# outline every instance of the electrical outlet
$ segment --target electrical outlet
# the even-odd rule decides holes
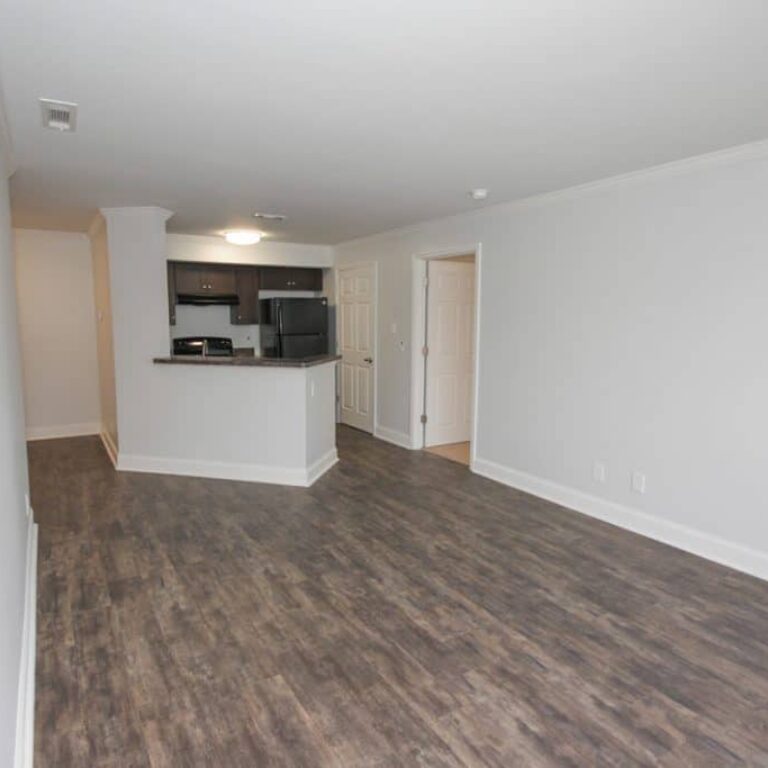
[[[603,462],[599,461],[595,461],[593,467],[593,478],[596,482],[601,484],[605,484],[607,479],[607,473],[606,466]]]
[[[646,478],[645,474],[639,471],[633,471],[631,479],[631,484],[632,490],[640,494],[645,494],[646,490]]]
[[[315,382],[313,379],[310,383],[310,397],[313,398],[315,397]]]

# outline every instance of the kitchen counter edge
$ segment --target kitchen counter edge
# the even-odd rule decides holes
[[[341,360],[341,355],[328,354],[298,359],[241,356],[227,357],[177,356],[170,356],[153,358],[154,364],[180,364],[222,366],[249,367],[307,368]]]

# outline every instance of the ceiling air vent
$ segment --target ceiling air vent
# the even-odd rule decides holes
[[[256,212],[252,214],[254,219],[270,222],[280,222],[284,221],[287,217],[283,214],[273,213]]]
[[[71,132],[75,130],[76,126],[77,110],[77,104],[73,103],[40,98],[39,100],[41,108],[42,120],[44,127],[54,130]]]

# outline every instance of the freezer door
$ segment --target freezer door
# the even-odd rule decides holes
[[[296,335],[319,334],[327,335],[328,323],[328,312],[327,299],[291,298],[282,298],[275,301],[274,313],[271,321],[277,325],[278,331],[281,335]]]
[[[327,354],[328,348],[328,340],[326,335],[291,335],[280,337],[280,357],[293,359],[297,359]]]

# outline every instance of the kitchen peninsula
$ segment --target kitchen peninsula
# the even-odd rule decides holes
[[[269,242],[250,249],[227,245],[220,238],[166,234],[168,211],[155,208],[103,209],[103,223],[92,233],[99,271],[110,282],[98,309],[103,337],[115,345],[100,345],[104,385],[102,402],[113,406],[116,416],[114,427],[103,431],[104,442],[118,470],[305,486],[309,486],[338,461],[335,440],[336,355],[296,355],[292,359],[270,356],[257,342],[267,324],[259,314],[259,301],[277,298],[323,301],[317,276],[333,266],[333,255],[329,247]],[[171,354],[180,329],[182,335],[233,336],[232,354],[226,357],[178,356]],[[201,327],[183,326],[195,311]],[[200,306],[206,301],[215,303],[211,309]],[[249,333],[253,333],[253,344],[245,344]],[[220,325],[208,327],[211,318]]]

